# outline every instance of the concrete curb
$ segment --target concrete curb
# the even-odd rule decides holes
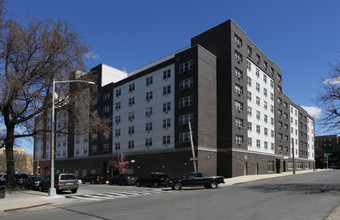
[[[10,209],[6,209],[2,212],[9,212],[21,210],[32,208],[39,207],[52,204],[53,203],[44,203],[42,204],[32,205],[30,206],[15,208]]]

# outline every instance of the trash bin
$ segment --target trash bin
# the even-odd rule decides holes
[[[5,197],[5,186],[0,186],[0,199],[6,198]]]

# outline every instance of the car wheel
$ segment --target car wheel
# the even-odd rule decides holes
[[[85,180],[82,180],[82,184],[85,184]]]
[[[173,188],[176,190],[181,190],[182,188],[182,184],[180,183],[176,183]]]
[[[77,189],[72,189],[71,192],[73,193],[77,193]]]
[[[58,194],[61,194],[62,192],[62,190],[56,190],[57,195]]]
[[[109,181],[109,185],[113,185],[113,182],[111,181]]]
[[[91,184],[95,184],[95,181],[93,180],[92,179]]]
[[[218,185],[216,181],[212,181],[211,183],[210,181],[210,188],[214,189],[218,187]]]
[[[136,183],[136,187],[141,187],[141,183],[137,181]]]
[[[39,186],[39,192],[43,192],[43,190],[42,186]]]
[[[122,186],[125,186],[126,184],[125,180],[124,182],[123,180],[121,183]]]
[[[156,182],[154,182],[153,185],[154,188],[158,188],[159,186],[160,185]]]

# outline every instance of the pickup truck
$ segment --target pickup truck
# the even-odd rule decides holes
[[[224,178],[223,176],[219,176],[203,177],[202,173],[198,172],[192,172],[184,175],[182,177],[170,180],[169,183],[172,189],[175,190],[179,190],[183,188],[181,187],[194,186],[203,186],[207,188],[213,188],[213,189],[217,188],[219,183],[224,183]]]

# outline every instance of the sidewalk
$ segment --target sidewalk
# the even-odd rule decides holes
[[[220,184],[220,186],[227,186],[237,184],[254,181],[281,177],[293,175],[293,171],[289,171],[291,172],[277,173],[268,174],[254,175],[247,175],[231,178],[225,178],[225,184]],[[307,173],[322,171],[326,171],[326,169],[321,169],[313,171],[311,168],[310,170],[306,170],[296,171],[296,175]]]
[[[34,191],[30,190],[16,191],[10,191],[6,190],[5,198],[0,200],[0,216],[2,212],[3,213],[14,211],[46,206],[59,203],[65,201],[66,199],[64,196],[60,195],[53,197],[48,197],[48,193],[44,192]],[[287,172],[278,174],[276,173],[271,174],[255,175],[249,175],[225,179],[225,184],[220,184],[221,187],[229,186],[231,185],[260,180],[282,177],[286,176],[293,175],[293,172]],[[301,171],[297,171],[296,174],[301,174],[314,172],[316,171],[310,170],[303,170]],[[340,213],[340,205],[337,210],[336,208],[330,216],[329,216],[329,220],[335,219],[330,217],[336,213]],[[316,170],[319,171],[327,171],[325,170]]]
[[[64,196],[58,195],[54,197],[48,197],[48,193],[30,190],[17,190],[9,191],[11,190],[6,190],[5,198],[0,199],[0,215],[2,214],[1,213],[14,211],[32,208],[37,207],[45,206],[58,203],[66,199]]]

